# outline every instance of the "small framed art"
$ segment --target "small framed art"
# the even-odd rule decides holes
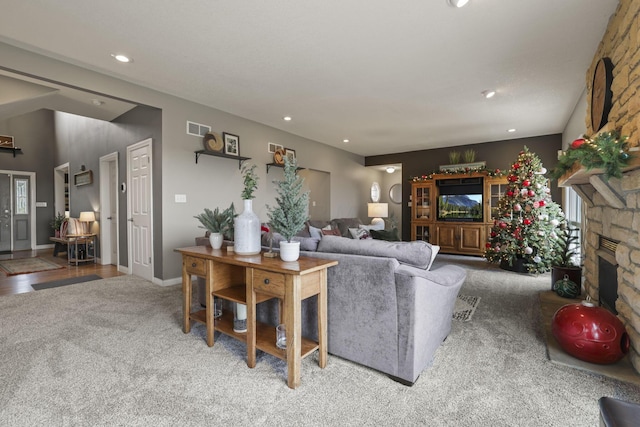
[[[239,136],[224,132],[223,131],[224,153],[228,155],[239,156]]]
[[[288,158],[289,162],[294,162],[296,159],[296,154],[295,150],[287,148],[286,148],[285,152],[285,156]]]

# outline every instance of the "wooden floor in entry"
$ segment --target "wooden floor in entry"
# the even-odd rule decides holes
[[[5,272],[0,270],[0,296],[9,295],[35,291],[30,285],[58,280],[95,274],[103,278],[119,276],[125,274],[118,271],[115,265],[103,265],[91,263],[80,264],[77,266],[68,264],[65,252],[55,257],[53,255],[53,249],[38,250],[18,251],[11,254],[6,254],[0,255],[0,259],[12,259],[36,257],[40,257],[57,263],[65,267],[56,270],[7,276]]]

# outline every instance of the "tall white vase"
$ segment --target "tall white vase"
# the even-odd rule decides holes
[[[243,255],[253,255],[261,253],[261,232],[260,221],[258,217],[252,210],[252,199],[243,200],[244,206],[243,212],[234,219],[234,250],[236,254]]]

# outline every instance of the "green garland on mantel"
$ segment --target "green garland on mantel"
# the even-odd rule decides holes
[[[434,175],[449,175],[466,174],[471,175],[475,173],[482,173],[490,177],[498,177],[505,176],[508,171],[502,171],[499,169],[489,169],[485,167],[473,168],[466,167],[457,169],[450,169],[439,171],[435,171],[427,175],[417,176],[410,178],[410,182],[420,182],[430,180],[432,180]]]
[[[628,136],[621,137],[618,131],[607,132],[601,133],[592,138],[586,137],[580,138],[573,141],[567,150],[563,151],[556,166],[550,173],[551,178],[557,180],[573,167],[577,163],[589,170],[596,168],[604,169],[604,174],[607,180],[611,177],[622,178],[622,168],[628,165],[631,157],[628,151]]]

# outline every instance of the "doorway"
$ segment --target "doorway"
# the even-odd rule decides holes
[[[130,273],[151,281],[153,277],[153,253],[152,192],[152,139],[150,138],[127,147],[127,216],[128,256]]]
[[[100,242],[101,246],[100,250],[101,256],[100,263],[104,265],[109,264],[119,266],[119,218],[118,214],[119,210],[118,195],[118,152],[113,153],[100,157]]]
[[[35,187],[35,173],[19,171],[0,171],[0,252],[8,253],[16,251],[30,250],[35,247]]]

